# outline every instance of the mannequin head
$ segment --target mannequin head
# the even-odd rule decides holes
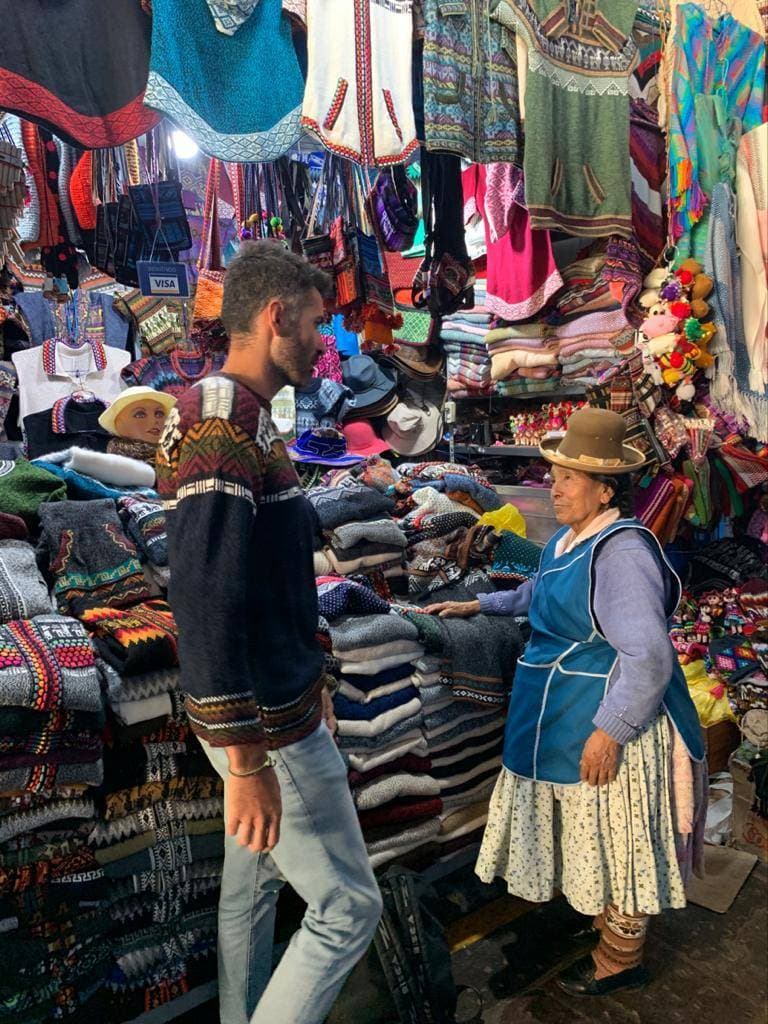
[[[168,413],[176,403],[174,397],[145,386],[126,388],[99,417],[99,422],[103,429],[120,438],[154,445],[159,442]]]
[[[118,437],[152,443],[158,443],[167,417],[167,409],[160,403],[152,399],[140,399],[123,408],[115,417],[114,432]]]

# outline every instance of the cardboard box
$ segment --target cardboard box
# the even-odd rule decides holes
[[[755,795],[755,788],[753,783],[749,781],[750,765],[733,756],[728,761],[733,780],[733,801],[732,824],[733,845],[738,849],[754,854],[764,862],[768,862],[768,820],[761,817],[753,807]]]
[[[742,741],[741,735],[737,725],[731,721],[723,721],[704,729],[704,736],[708,766],[710,774],[728,770],[729,757],[738,748]]]

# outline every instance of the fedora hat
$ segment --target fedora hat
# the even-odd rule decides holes
[[[401,455],[414,456],[423,454],[432,450],[437,444],[441,437],[443,426],[441,409],[436,405],[423,400],[410,392],[389,414],[382,432],[383,439],[393,451]]]
[[[553,464],[590,473],[621,474],[636,470],[645,463],[645,456],[637,449],[623,443],[626,432],[626,423],[623,417],[617,413],[604,409],[585,407],[574,412],[569,418],[565,434],[560,437],[547,438],[540,443],[540,451],[544,458]]]
[[[400,341],[396,350],[384,358],[387,363],[415,380],[428,380],[438,375],[442,370],[444,363],[444,358],[442,353],[439,349],[413,346]]]
[[[351,412],[358,413],[379,403],[394,393],[396,389],[396,381],[393,376],[378,365],[374,359],[366,355],[359,355],[348,358],[342,365],[343,384],[353,393],[348,399],[346,409]]]
[[[98,419],[99,425],[109,433],[116,434],[115,420],[123,410],[139,401],[151,400],[156,402],[165,409],[166,415],[177,403],[176,398],[171,395],[146,386],[135,386],[124,389],[118,396],[101,414]]]

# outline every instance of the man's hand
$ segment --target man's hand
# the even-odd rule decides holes
[[[324,687],[321,691],[321,698],[322,716],[332,736],[335,736],[338,728],[338,723],[335,714],[334,706],[332,697],[328,690]]]
[[[436,614],[440,617],[445,618],[468,618],[473,616],[479,614],[481,609],[479,599],[466,602],[451,601],[424,606],[421,610],[427,614]]]
[[[596,729],[590,736],[584,746],[580,764],[580,779],[593,786],[604,785],[614,780],[618,770],[619,756],[622,748],[620,744],[601,729]]]
[[[258,774],[242,778],[229,775],[227,781],[225,816],[227,835],[236,836],[240,846],[246,846],[254,853],[271,851],[279,841],[282,808],[279,783],[274,768],[266,768]]]
[[[279,781],[273,768],[266,768],[254,775],[238,777],[230,773],[227,778],[225,808],[226,831],[228,835],[236,836],[239,844],[247,847],[254,853],[272,850],[279,840],[282,808]],[[233,772],[246,772],[263,765],[266,755],[266,743],[250,743],[226,747],[229,766]]]

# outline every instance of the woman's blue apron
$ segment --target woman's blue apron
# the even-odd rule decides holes
[[[503,762],[508,770],[526,778],[560,784],[574,784],[580,781],[579,763],[585,742],[594,730],[593,720],[608,689],[608,682],[619,658],[616,651],[601,634],[592,609],[592,563],[598,546],[610,535],[626,528],[640,531],[659,554],[660,562],[675,580],[674,605],[666,610],[670,618],[681,597],[681,583],[667,562],[656,537],[634,518],[615,522],[568,553],[555,558],[556,541],[567,531],[561,530],[545,546],[529,610],[532,635],[522,657],[517,662],[505,735]],[[662,698],[663,707],[677,728],[691,756],[698,761],[704,757],[701,727],[678,662]]]

